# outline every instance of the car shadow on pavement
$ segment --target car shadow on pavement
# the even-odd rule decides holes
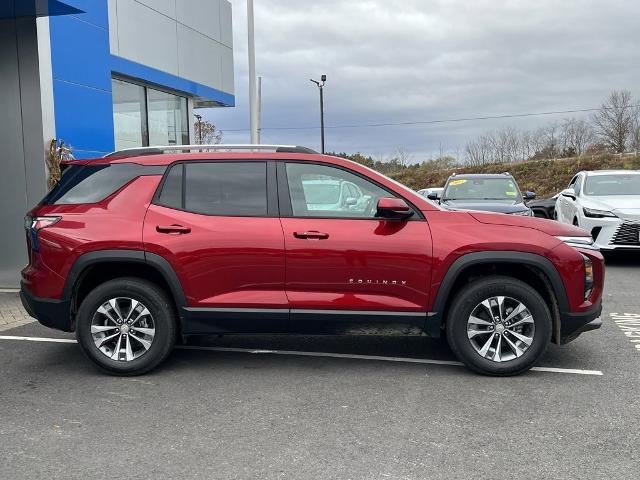
[[[313,352],[359,355],[369,355],[391,357],[401,357],[424,358],[442,360],[454,360],[445,338],[437,339],[418,336],[378,336],[374,335],[336,336],[266,335],[227,335],[225,336],[212,336],[192,337],[188,339],[186,346],[204,346],[218,348],[240,348],[245,349]]]
[[[306,368],[317,364],[320,359],[312,360],[313,353],[322,354],[323,360],[347,364],[353,361],[348,358],[326,358],[334,355],[373,356],[400,360],[401,364],[409,365],[412,359],[451,362],[456,360],[449,347],[445,338],[438,339],[416,336],[376,336],[372,335],[350,336],[246,335],[226,335],[222,336],[201,336],[189,338],[184,349],[179,345],[163,365],[156,369],[157,373],[182,372],[190,368],[219,368],[225,365],[232,369],[247,362],[251,365],[272,366],[277,369],[284,365]],[[45,349],[35,348],[36,342],[14,342],[5,345],[22,357],[23,369],[53,373],[100,374],[82,354],[77,344],[55,343],[39,343]],[[566,347],[551,345],[537,366],[551,366],[567,368],[592,368],[588,347],[578,340]],[[10,335],[74,339],[72,334],[52,331],[37,324],[26,325],[2,333]],[[380,360],[363,358],[357,361],[369,363]],[[286,351],[286,356],[268,354]],[[457,369],[462,372],[472,373],[464,369]],[[294,354],[301,351],[300,357]]]
[[[605,262],[606,266],[633,267],[640,267],[640,250],[625,250],[621,251],[601,252],[605,258]]]

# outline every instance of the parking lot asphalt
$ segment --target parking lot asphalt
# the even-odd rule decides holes
[[[151,374],[130,378],[110,377],[96,371],[73,342],[29,341],[12,338],[23,336],[73,340],[73,336],[49,330],[35,323],[0,332],[0,479],[73,478],[342,479],[574,478],[637,478],[640,461],[640,349],[636,349],[625,314],[640,314],[640,255],[621,254],[607,257],[608,264],[602,329],[587,333],[566,346],[551,345],[538,366],[565,369],[561,372],[534,370],[518,377],[494,378],[478,376],[451,362],[454,358],[443,342],[419,337],[209,337],[190,342],[187,349],[177,349],[163,366]],[[441,360],[446,364],[416,363],[402,359]],[[264,350],[302,351],[305,355],[271,353]],[[351,358],[350,354],[394,359]]]

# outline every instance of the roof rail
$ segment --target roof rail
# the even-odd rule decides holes
[[[160,146],[138,147],[123,149],[107,154],[102,158],[119,157],[125,157],[161,154],[171,152],[183,153],[194,152],[201,152],[220,151],[224,152],[237,151],[268,151],[278,153],[294,153],[315,154],[319,153],[305,146],[285,145],[243,144],[211,144],[209,145],[178,145]]]

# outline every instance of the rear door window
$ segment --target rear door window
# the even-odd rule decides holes
[[[173,166],[169,171],[162,185],[156,201],[157,204],[171,208],[178,209],[183,209],[183,203],[182,193],[183,189],[183,178],[184,164],[179,164]]]
[[[161,205],[200,214],[222,216],[267,216],[267,162],[191,162],[173,166],[167,175],[155,202]]]

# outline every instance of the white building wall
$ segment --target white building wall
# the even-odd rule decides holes
[[[232,21],[232,7],[228,0],[109,0],[110,52],[121,57],[234,95],[233,68]]]

